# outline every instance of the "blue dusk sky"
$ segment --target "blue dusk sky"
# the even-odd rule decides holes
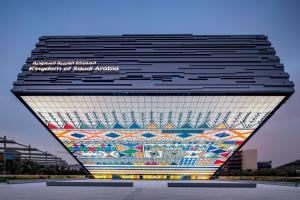
[[[71,163],[75,162],[64,149],[14,96],[10,91],[13,83],[34,46],[40,36],[47,35],[106,35],[164,33],[221,34],[263,34],[267,35],[290,76],[295,85],[296,92],[252,138],[243,148],[247,149],[258,148],[258,160],[272,160],[274,166],[293,160],[300,159],[300,97],[299,93],[300,73],[300,0],[259,0],[255,1],[227,0],[188,1],[166,0],[162,1],[124,0],[117,1],[85,0],[80,1],[72,0],[68,1],[60,0],[43,1],[21,0],[17,1],[11,0],[0,0],[0,119],[0,136],[6,136],[11,139],[51,152],[64,158]]]

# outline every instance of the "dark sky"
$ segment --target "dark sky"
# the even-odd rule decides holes
[[[243,149],[258,148],[258,160],[273,160],[273,164],[276,166],[292,160],[300,159],[300,96],[297,84],[300,84],[300,0],[269,0],[247,1],[233,0],[181,1],[172,0],[157,1],[153,0],[147,1],[138,0],[102,1],[84,0],[80,1],[70,0],[34,1],[28,0],[24,1],[0,0],[0,112],[0,137],[5,135],[22,143],[30,144],[41,149],[46,150],[65,158],[70,162],[74,162],[61,146],[18,100],[10,92],[13,83],[38,39],[41,35],[90,35],[168,33],[219,34],[264,34],[268,36],[287,71],[296,85],[296,92],[255,135],[245,146]]]

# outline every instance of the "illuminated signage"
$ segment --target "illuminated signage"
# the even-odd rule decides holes
[[[87,61],[73,60],[71,61],[35,61],[30,65],[28,70],[31,72],[57,72],[55,73],[64,72],[86,72],[105,73],[118,73],[119,71],[119,67],[112,65],[100,65],[95,61]]]

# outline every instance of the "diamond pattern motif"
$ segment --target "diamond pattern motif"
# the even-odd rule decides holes
[[[149,139],[150,138],[152,138],[156,136],[157,135],[155,135],[151,133],[146,133],[142,134],[142,136]]]
[[[72,133],[71,136],[76,138],[80,139],[84,137],[85,137],[85,135],[78,133]]]
[[[112,132],[105,135],[106,136],[114,139],[115,138],[121,137],[120,136],[120,135],[116,133]]]
[[[185,133],[180,133],[182,134],[178,134],[177,136],[182,138],[186,138],[192,136],[191,134]]]
[[[216,136],[220,138],[223,138],[229,136],[231,134],[225,133],[219,133],[214,136]]]

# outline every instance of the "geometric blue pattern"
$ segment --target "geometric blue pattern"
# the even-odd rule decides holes
[[[134,122],[130,127],[130,129],[140,129],[141,128],[138,124]]]
[[[212,145],[208,147],[207,152],[212,152],[218,150],[217,148]]]
[[[218,154],[220,154],[226,152],[226,151],[219,149],[215,150],[214,149],[213,153]]]
[[[76,138],[80,139],[84,137],[85,137],[85,135],[78,133],[72,133],[71,136]]]
[[[195,164],[197,160],[196,158],[182,158],[179,163],[179,165],[195,165]]]
[[[182,134],[177,135],[178,137],[185,138],[192,136],[191,134],[185,133],[180,133]]]
[[[220,138],[223,138],[229,136],[231,134],[225,133],[219,133],[214,136],[216,136]]]
[[[151,133],[145,133],[140,135],[144,136],[143,137],[147,138],[151,138],[157,136]]]
[[[113,127],[115,129],[123,129],[124,127],[122,125],[117,122]]]
[[[120,135],[116,133],[111,132],[111,133],[106,134],[105,136],[112,138],[116,138],[120,137]]]

